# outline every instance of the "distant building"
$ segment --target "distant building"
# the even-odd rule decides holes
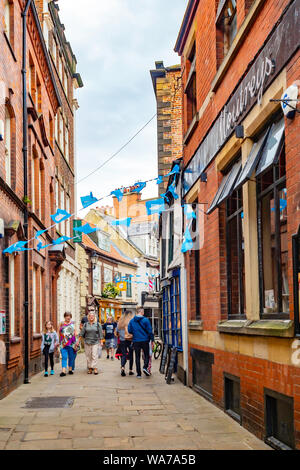
[[[163,61],[155,62],[156,68],[150,72],[157,102],[157,133],[158,155],[158,176],[164,176],[170,171],[173,161],[182,157],[183,145],[182,112],[182,92],[181,69],[181,65],[165,67]],[[159,194],[165,193],[167,185],[167,178],[159,186]]]

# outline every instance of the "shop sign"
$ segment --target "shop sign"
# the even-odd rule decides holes
[[[281,98],[282,102],[282,109],[285,116],[289,119],[293,119],[295,115],[298,102],[297,100],[298,98],[298,87],[296,83],[295,83],[288,88],[286,89]]]
[[[4,310],[0,310],[0,335],[6,334],[6,312]]]
[[[222,110],[206,136],[198,148],[184,172],[183,189],[184,195],[188,192],[209,164],[215,157],[220,150],[233,133],[236,126],[239,125],[255,104],[261,104],[263,93],[279,73],[300,46],[300,1],[296,0],[288,9],[266,44],[227,103]]]

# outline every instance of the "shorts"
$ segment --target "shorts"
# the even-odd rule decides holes
[[[105,345],[106,349],[116,348],[115,347],[115,339],[113,338],[111,339],[109,339],[105,341]]]

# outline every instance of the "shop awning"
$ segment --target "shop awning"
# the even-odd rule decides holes
[[[260,160],[270,129],[269,127],[266,132],[262,136],[259,141],[254,143],[250,153],[246,162],[239,177],[236,182],[234,190],[239,190],[242,186],[244,184],[250,179],[257,165]]]
[[[207,214],[209,214],[215,210],[220,204],[230,197],[233,191],[238,177],[241,171],[242,165],[241,161],[235,163],[229,173],[224,177],[216,194],[209,209],[208,208]]]
[[[281,120],[273,124],[269,133],[268,138],[263,150],[258,166],[256,173],[257,177],[271,166],[277,163],[284,143],[284,121],[282,118]]]

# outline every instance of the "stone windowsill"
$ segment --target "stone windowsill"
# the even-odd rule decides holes
[[[266,336],[285,337],[290,338],[294,337],[294,322],[291,320],[259,320],[255,321],[243,320],[226,320],[228,321],[223,321],[218,324],[218,331],[221,333],[234,334],[245,335]]]
[[[21,339],[22,338],[18,337],[15,336],[11,338],[10,341],[11,344],[17,344],[21,343]]]
[[[194,117],[184,137],[183,142],[184,144],[188,144],[187,143],[191,137],[193,133],[196,128],[199,121],[199,113],[197,112]]]
[[[36,340],[37,340],[42,338],[42,334],[40,333],[34,333],[33,335],[33,339]]]
[[[191,330],[199,331],[203,331],[203,321],[201,320],[190,320],[188,324],[188,329]]]

